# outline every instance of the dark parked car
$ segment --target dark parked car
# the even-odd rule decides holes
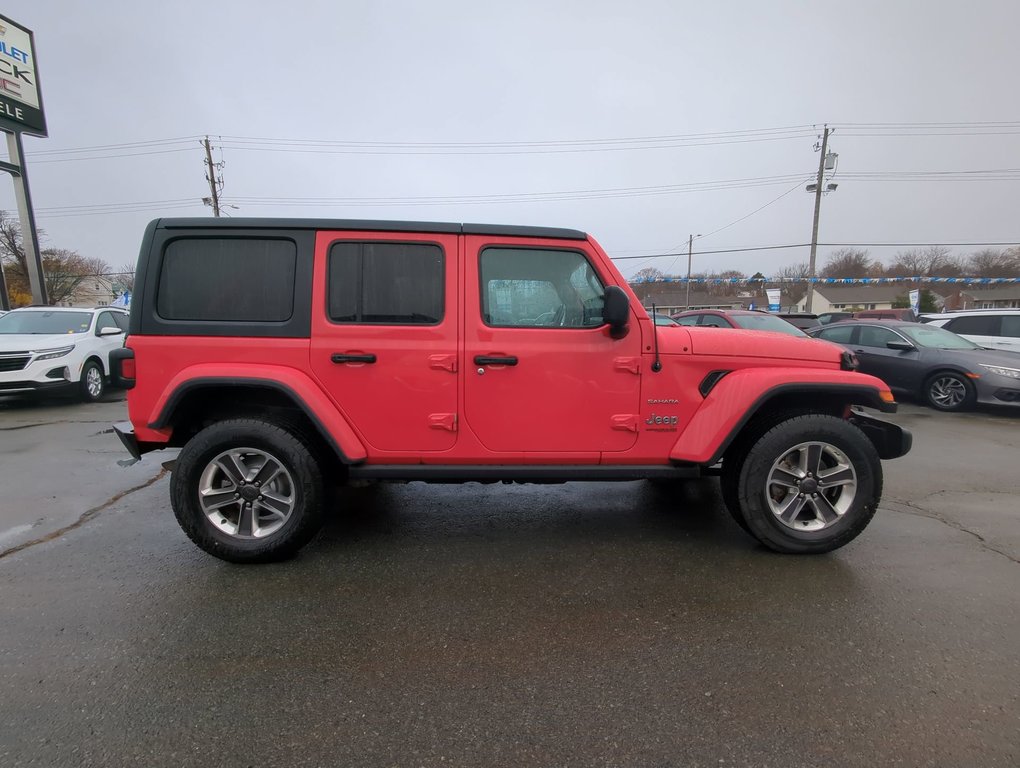
[[[822,324],[818,321],[818,316],[812,313],[779,313],[778,316],[796,327],[806,331],[812,329]]]
[[[860,371],[879,377],[895,392],[917,397],[938,410],[955,411],[969,408],[977,402],[1002,405],[1020,405],[1020,354],[987,350],[949,331],[931,325],[893,320],[846,320],[814,330],[812,336],[842,345],[857,355]]]
[[[691,310],[671,315],[680,325],[691,326],[705,326],[727,328],[736,328],[778,332],[798,336],[806,336],[805,332],[778,316],[773,314],[749,310]]]
[[[818,325],[827,325],[831,323],[854,318],[852,312],[833,311],[833,312],[822,313],[817,316],[817,321]]]

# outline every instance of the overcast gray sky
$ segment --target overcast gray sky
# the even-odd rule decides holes
[[[499,222],[573,227],[592,232],[614,258],[686,248],[687,235],[724,229],[695,243],[695,251],[809,242],[813,199],[802,187],[817,167],[813,125],[837,124],[830,147],[839,153],[838,190],[823,200],[820,242],[1018,241],[1020,172],[965,179],[857,177],[853,174],[1020,169],[1020,124],[995,130],[970,124],[1020,120],[1015,79],[1020,71],[1020,2],[946,2],[604,2],[600,0],[488,3],[435,0],[428,2],[187,2],[35,0],[1,12],[33,30],[50,138],[25,138],[31,184],[45,245],[75,249],[116,266],[134,261],[145,222],[162,215],[209,215],[199,136],[209,133],[225,166],[225,201],[240,206],[233,214]],[[808,257],[808,248],[696,256],[694,269],[770,272]],[[645,265],[682,274],[685,258],[618,261],[626,275]],[[60,150],[182,138],[181,142],[81,153],[53,153]],[[849,124],[947,123],[968,123],[957,129],[869,128]],[[759,178],[768,183],[679,192],[677,186]],[[511,202],[496,196],[562,193],[554,199]],[[793,126],[799,130],[725,137],[717,134]],[[13,211],[11,184],[2,182],[0,206]],[[712,133],[702,140],[637,140]],[[237,137],[293,142],[244,144]],[[629,139],[593,146],[577,141]],[[887,260],[895,249],[870,249]],[[297,139],[339,143],[302,146]],[[355,148],[338,142],[384,143]],[[726,226],[774,200],[754,216]],[[69,208],[133,204],[103,209]]]

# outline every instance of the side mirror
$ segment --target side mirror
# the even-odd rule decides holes
[[[105,326],[99,329],[98,336],[102,337],[122,334],[123,332],[118,328],[110,326]]]
[[[621,338],[626,335],[628,322],[630,313],[629,308],[629,297],[623,289],[617,286],[609,286],[605,289],[603,312],[603,321],[609,325],[610,335],[614,338]]]
[[[915,349],[914,345],[906,341],[888,341],[886,345],[888,348],[901,351],[910,351]]]

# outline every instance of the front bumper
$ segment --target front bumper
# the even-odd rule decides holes
[[[871,417],[855,411],[849,420],[860,428],[873,444],[881,459],[886,460],[900,457],[908,453],[912,446],[912,432],[895,424]]]
[[[76,388],[74,383],[62,380],[38,381],[25,380],[19,381],[6,381],[0,380],[0,395],[54,394],[63,394]]]

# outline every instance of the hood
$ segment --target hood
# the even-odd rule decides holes
[[[689,341],[692,353],[701,356],[719,356],[735,358],[764,358],[772,360],[809,361],[839,365],[844,348],[830,342],[778,332],[706,327],[689,328]]]
[[[77,343],[83,334],[0,334],[0,353],[7,352],[19,352],[61,348]]]

